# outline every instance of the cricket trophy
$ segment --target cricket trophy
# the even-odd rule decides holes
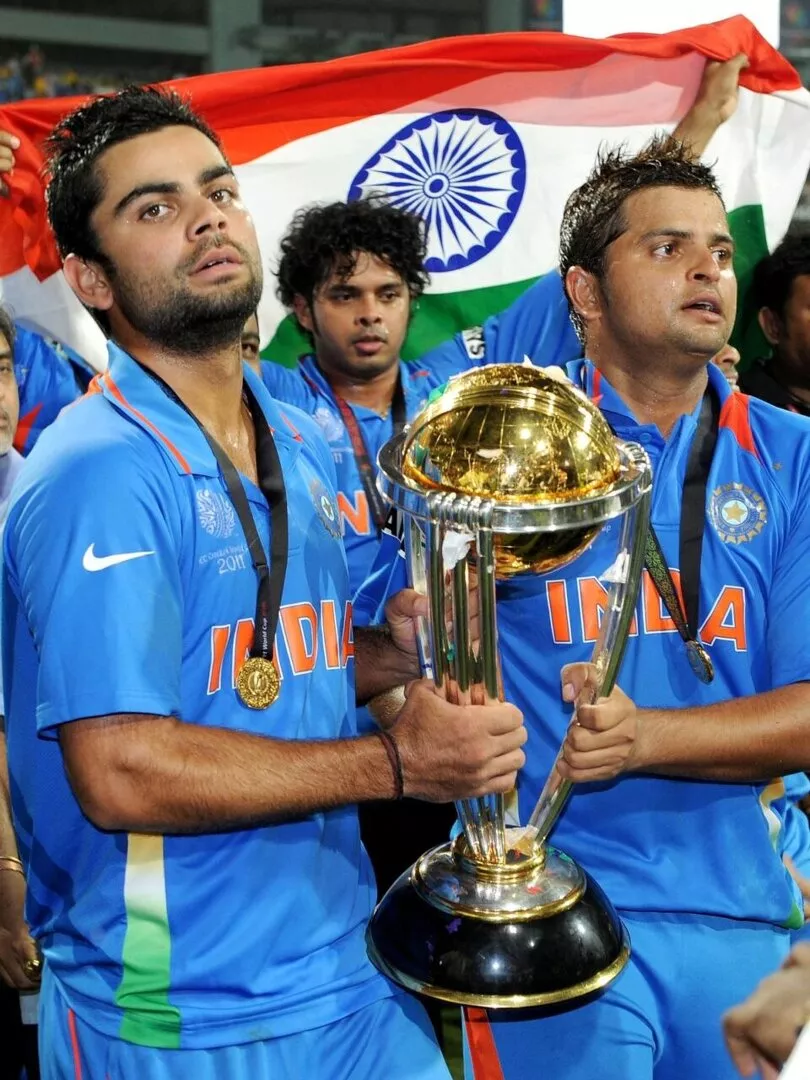
[[[652,478],[648,458],[640,446],[616,439],[599,409],[557,369],[526,364],[485,365],[453,378],[379,454],[379,490],[402,517],[410,582],[429,598],[429,617],[420,621],[418,640],[422,668],[449,700],[475,704],[502,698],[497,632],[496,583],[518,574],[546,574],[577,560],[610,521],[615,544],[605,575],[607,600],[592,658],[598,686],[585,691],[576,705],[608,695],[613,687],[632,619],[642,567]],[[620,919],[597,883],[568,856],[547,842],[573,786],[552,770],[529,820],[518,826],[512,796],[492,795],[456,803],[460,830],[455,839],[427,853],[392,885],[375,910],[366,935],[370,957],[384,973],[406,988],[451,1002],[490,1008],[530,1007],[570,1000],[608,985],[628,961],[629,941]]]

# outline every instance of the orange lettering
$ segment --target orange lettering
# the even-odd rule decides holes
[[[584,642],[595,642],[598,638],[603,616],[607,606],[608,591],[596,577],[577,579],[583,638]],[[634,614],[629,633],[634,637],[637,633],[637,620]]]
[[[330,669],[336,669],[340,667],[340,648],[339,644],[336,606],[334,600],[323,600],[321,606],[321,620],[326,666]]]
[[[211,645],[211,655],[207,693],[211,695],[221,690],[221,680],[225,654],[230,637],[231,629],[230,625],[211,627],[210,635]]]
[[[724,586],[712,610],[701,628],[700,637],[705,644],[712,645],[718,640],[727,640],[733,643],[737,652],[744,651],[748,648],[745,621],[745,590],[740,587]]]
[[[353,504],[346,493],[338,491],[337,496],[337,503],[343,524],[343,532],[348,522],[357,535],[369,535],[372,530],[368,504],[364,490],[354,492],[355,500]]]
[[[583,641],[592,642],[597,640],[607,602],[608,591],[595,577],[577,579],[582,627]]]
[[[546,583],[546,591],[553,641],[557,644],[571,644],[573,639],[567,597],[566,584],[564,580],[551,580]]]
[[[350,601],[347,601],[345,606],[343,627],[341,643],[341,662],[344,668],[347,664],[349,659],[354,658],[353,623],[352,606]]]
[[[293,673],[297,675],[311,672],[315,667],[318,651],[318,621],[316,611],[312,604],[305,602],[286,606],[281,609],[281,622]]]

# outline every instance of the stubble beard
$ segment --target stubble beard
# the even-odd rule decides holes
[[[116,271],[114,277],[116,300],[122,314],[133,328],[149,341],[171,353],[181,355],[208,353],[239,342],[245,322],[256,310],[262,295],[263,280],[259,261],[240,248],[240,253],[250,272],[247,280],[238,286],[225,286],[209,295],[196,294],[187,287],[185,273],[178,271],[176,284],[135,281]]]

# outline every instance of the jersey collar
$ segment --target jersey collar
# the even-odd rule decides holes
[[[111,341],[108,345],[109,363],[107,372],[99,378],[98,387],[113,407],[144,430],[157,444],[178,473],[214,477],[219,476],[219,467],[209,445],[196,423],[181,406],[172,400],[138,363]],[[253,391],[274,436],[283,468],[290,466],[303,448],[303,439],[294,424],[269,394],[262,382],[248,366],[244,365],[245,378]]]
[[[422,370],[419,365],[400,360],[399,365],[405,399],[406,413],[409,418],[416,412],[426,396],[428,390],[421,386],[423,378],[430,373],[426,370]],[[312,353],[299,358],[299,371],[312,389],[316,391],[335,408],[333,391]],[[371,414],[373,410],[365,410]]]
[[[614,430],[624,437],[649,425],[642,425],[633,414],[629,407],[590,360],[582,359],[569,362],[566,366],[566,373],[573,383],[585,392],[588,397],[599,407]],[[717,366],[710,363],[708,367],[708,375],[709,385],[717,395],[721,409],[733,392],[723,374]],[[701,408],[699,402],[690,417],[682,417],[676,425],[673,434],[685,428],[692,432]]]

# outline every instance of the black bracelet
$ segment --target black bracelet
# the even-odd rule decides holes
[[[379,738],[384,746],[390,762],[395,784],[395,796],[397,800],[402,799],[404,794],[404,778],[401,758],[396,740],[391,732],[381,729],[374,732]]]

